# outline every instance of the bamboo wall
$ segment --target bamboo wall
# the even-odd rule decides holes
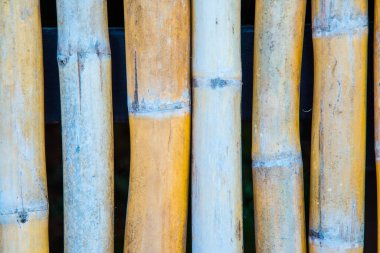
[[[114,20],[114,9],[107,10],[107,0],[57,1],[58,33],[53,29],[41,31],[40,1],[6,0],[0,3],[0,160],[0,252],[68,252],[191,252],[374,252],[378,233],[372,229],[376,215],[376,179],[371,171],[378,159],[378,81],[379,77],[378,4],[359,0],[322,0],[283,2],[279,1],[255,1],[255,13],[250,13],[255,27],[241,29],[240,23],[247,19],[246,1],[225,0],[221,1],[151,0],[124,0],[125,31],[112,29],[109,36],[107,19]],[[59,202],[60,195],[49,191],[60,186],[63,190],[63,201]],[[44,111],[47,116],[45,122],[61,122],[63,126],[44,124]],[[61,223],[65,232],[53,237]],[[57,216],[56,205],[64,211],[64,216]],[[64,170],[50,170],[52,162]],[[52,77],[60,87],[52,88]],[[52,89],[59,97],[50,96]],[[311,10],[312,17],[304,19]]]

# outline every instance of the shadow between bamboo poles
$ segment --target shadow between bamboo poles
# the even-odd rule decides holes
[[[42,40],[39,0],[16,0],[14,1],[1,1],[0,6],[0,114],[1,121],[0,131],[0,252],[49,252],[48,233],[48,204],[45,162],[43,83]]]
[[[374,113],[375,144],[376,167],[377,181],[377,202],[380,203],[380,2],[377,0],[375,0],[374,17],[374,53],[373,57],[374,67]],[[380,209],[378,204],[377,213],[377,244],[378,252],[380,252]]]
[[[126,45],[128,101],[131,147],[131,162],[124,251],[129,252],[184,252],[186,244],[186,227],[188,203],[187,198],[188,192],[190,136],[190,96],[189,92],[190,80],[190,49],[190,0],[125,0],[125,27]]]
[[[367,1],[335,1],[313,0],[312,4],[313,20],[314,76],[314,97],[312,129],[311,176],[310,217],[309,246],[310,252],[362,252],[364,237],[364,184],[365,162],[366,110],[367,39],[368,35]]]
[[[254,46],[253,122],[252,145],[252,157],[255,228],[255,242],[257,252],[306,252],[303,181],[303,174],[299,132],[299,88],[306,1],[273,1],[257,0],[256,4]]]
[[[242,252],[243,248],[242,231],[242,188],[241,133],[241,82],[242,74],[241,70],[240,21],[240,0],[212,0],[208,1],[200,0],[194,0],[193,5],[193,106],[192,189],[192,252]]]
[[[105,0],[89,0],[85,1],[67,0],[58,0],[57,4],[58,24],[58,59],[60,82],[62,117],[62,127],[64,194],[64,246],[65,252],[114,252],[113,230],[114,206],[114,158],[112,105],[111,64],[107,18],[107,6]]]

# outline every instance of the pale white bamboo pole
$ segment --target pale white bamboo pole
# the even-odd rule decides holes
[[[243,230],[242,215],[241,120],[241,77],[240,14],[240,0],[195,0],[192,2],[193,16],[193,99],[192,196],[192,252],[242,252],[243,248],[242,232]]]
[[[36,252],[41,253],[49,251],[48,234],[48,206],[45,161],[43,77],[42,38],[39,0],[5,0],[0,2],[0,252]]]
[[[114,163],[113,144],[113,127],[111,85],[111,62],[107,18],[107,6],[105,0],[58,0],[57,4],[58,22],[58,57],[61,97],[63,160],[64,166],[64,252],[113,252],[114,185],[113,180]]]

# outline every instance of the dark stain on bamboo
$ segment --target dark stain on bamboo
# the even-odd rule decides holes
[[[339,81],[337,81],[338,86],[339,90],[338,88],[338,94],[336,99],[336,103],[334,105],[333,112],[334,116],[336,114],[342,114],[342,110],[339,109],[339,105],[341,101],[342,93],[342,89],[341,82]]]
[[[227,81],[219,78],[215,78],[217,79],[212,79],[211,82],[211,87],[212,89],[221,88],[225,87],[227,85]]]
[[[98,40],[95,44],[95,51],[98,58],[100,62],[99,63],[99,69],[100,83],[101,93],[103,90],[103,81],[104,83],[103,77],[103,73],[102,64],[101,60],[104,55],[106,56],[107,55],[106,52],[105,53],[103,49],[102,51],[101,45],[99,41]],[[107,51],[109,52],[110,50],[108,49]]]
[[[136,50],[134,53],[134,62],[135,80],[134,95],[134,99],[132,103],[132,107],[133,111],[138,111],[139,107],[138,87],[138,78],[137,65],[137,61]]]
[[[239,240],[243,239],[242,238],[241,225],[241,221],[239,220],[236,227],[236,238]]]
[[[17,222],[20,223],[24,224],[25,223],[28,221],[28,213],[24,210],[20,211],[22,212],[18,212]]]
[[[68,61],[69,58],[58,54],[57,61],[58,61],[58,65],[61,67],[65,67],[67,65]]]
[[[192,81],[192,86],[193,88],[206,87],[211,87],[212,89],[223,88],[227,86],[241,86],[242,84],[242,82],[238,80],[232,79],[222,79],[218,77],[219,78],[209,79],[198,79],[194,78]]]
[[[85,57],[85,54],[83,53],[78,52],[77,55],[77,63],[78,79],[79,96],[79,108],[81,112],[81,109],[81,79],[81,72],[84,68],[83,64],[81,63],[81,59]]]
[[[323,187],[324,183],[324,166],[323,149],[324,145],[323,140],[324,133],[323,126],[323,118],[322,120],[323,114],[323,100],[321,100],[320,116],[319,133],[319,149],[320,169],[318,177],[318,206],[319,218],[318,231],[321,231],[322,227],[322,208],[321,204]],[[317,232],[320,233],[322,232]],[[324,238],[319,238],[322,239]]]
[[[309,231],[309,237],[312,239],[322,240],[326,237],[324,235],[320,230],[318,231],[311,229]]]

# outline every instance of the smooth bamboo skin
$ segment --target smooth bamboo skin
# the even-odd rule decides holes
[[[33,252],[40,253],[49,252],[48,231],[48,205],[45,157],[44,118],[43,77],[42,38],[39,0],[6,0],[0,2],[0,136],[0,252]]]
[[[114,160],[112,104],[111,65],[107,18],[107,6],[105,0],[58,0],[57,4],[58,22],[58,59],[61,94],[63,161],[64,169],[64,252],[114,252],[113,230],[114,204]]]
[[[306,244],[303,190],[303,174],[299,132],[299,89],[306,1],[292,0],[293,1],[265,0],[257,0],[256,5],[254,48],[253,124],[252,143],[252,157],[255,229],[256,252],[306,252]]]
[[[187,203],[188,191],[190,145],[190,97],[189,92],[190,80],[190,49],[190,0],[124,0],[125,16],[128,103],[131,145],[131,157],[130,180],[127,211],[124,252],[185,252],[186,240]]]
[[[241,119],[241,85],[240,6],[240,0],[196,0],[192,2],[193,14],[193,114],[192,173],[192,251],[197,253],[206,252],[215,252],[225,253],[242,252],[243,248],[242,231],[243,231],[242,216]]]
[[[375,126],[374,124],[375,134],[375,147],[376,163],[377,185],[377,203],[380,203],[380,4],[379,0],[375,0],[374,23],[374,53],[373,57],[374,63],[374,110],[375,114],[374,120]],[[380,231],[380,209],[378,206],[377,213],[378,220],[377,227],[377,231]],[[378,252],[380,252],[380,233],[378,232],[377,244],[378,246]]]
[[[320,0],[314,0],[312,4],[313,20],[314,74],[314,95],[311,156],[311,180],[310,213],[309,248],[310,252],[362,252],[364,236],[364,185],[365,163],[366,111],[367,39],[368,41],[367,0],[353,0],[349,1],[337,0],[324,1]]]

